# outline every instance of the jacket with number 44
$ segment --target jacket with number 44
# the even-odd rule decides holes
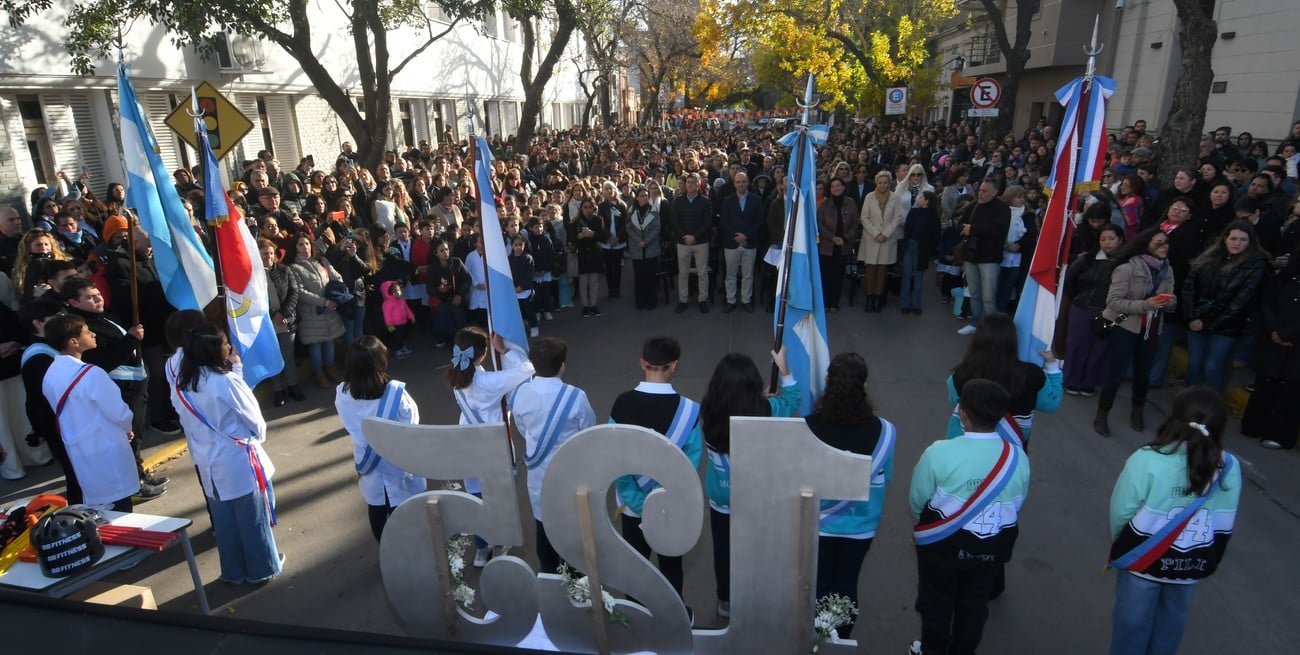
[[[911,512],[921,526],[931,525],[957,513],[994,470],[1004,450],[1004,440],[997,434],[968,432],[953,439],[935,442],[926,449],[914,470],[909,495]],[[1018,446],[1010,445],[1012,458],[1016,463],[1006,484],[983,510],[966,520],[949,536],[933,543],[916,546],[934,553],[948,555],[957,560],[995,563],[1009,561],[1018,533],[1018,515],[1027,495],[1030,471],[1028,459]]]

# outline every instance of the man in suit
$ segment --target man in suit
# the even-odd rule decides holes
[[[757,248],[766,213],[766,209],[758,196],[748,192],[749,180],[747,173],[739,172],[732,177],[736,192],[723,200],[720,221],[726,271],[725,284],[727,297],[724,312],[734,311],[737,303],[737,278],[740,278],[739,301],[746,312],[754,312],[752,297],[754,268]]]

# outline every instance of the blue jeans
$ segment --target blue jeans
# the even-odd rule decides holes
[[[344,343],[345,349],[349,348],[359,337],[364,335],[364,329],[365,313],[362,308],[357,308],[352,318],[343,320],[345,328]]]
[[[1107,378],[1099,394],[1099,406],[1106,409],[1110,408],[1127,371],[1132,367],[1132,398],[1135,403],[1146,401],[1151,368],[1152,349],[1143,335],[1132,333],[1117,325],[1111,332],[1107,346],[1110,356],[1110,366]]]
[[[1162,583],[1144,579],[1126,571],[1119,571],[1113,613],[1113,627],[1110,655],[1176,655],[1187,621],[1195,585]]]
[[[984,314],[991,314],[997,311],[995,300],[995,295],[997,291],[997,282],[1001,266],[999,262],[981,263],[965,262],[963,266],[971,303],[971,323],[976,324]]]
[[[1158,388],[1164,385],[1169,366],[1172,351],[1176,344],[1188,333],[1184,323],[1166,320],[1162,323],[1161,330],[1152,359],[1151,370],[1149,377],[1149,384],[1151,388]]]
[[[325,366],[333,366],[335,362],[334,355],[335,348],[333,340],[329,340],[324,342],[308,344],[308,350],[311,362],[312,371],[319,371]]]
[[[278,557],[278,551],[271,529],[263,495],[256,491],[232,500],[208,499],[209,508],[219,556],[222,580],[230,583],[261,582],[281,573],[281,566]]]
[[[923,285],[924,271],[917,270],[920,260],[918,243],[911,239],[906,246],[902,264],[902,275],[900,297],[900,309],[920,309],[923,296]]]
[[[1187,335],[1189,364],[1187,379],[1188,386],[1206,385],[1222,393],[1225,381],[1225,371],[1231,360],[1238,338],[1234,336],[1209,333],[1202,331],[1189,331]]]
[[[1021,269],[1017,267],[999,267],[999,271],[995,301],[998,312],[1013,313],[1011,308],[1012,302],[1018,295],[1017,283]]]

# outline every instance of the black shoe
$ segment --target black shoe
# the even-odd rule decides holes
[[[707,301],[699,301],[699,308],[701,312],[706,314],[710,312],[710,307]]]
[[[590,307],[585,307],[584,305],[581,316],[584,318],[589,317],[592,315]]]
[[[686,302],[679,302],[676,306],[674,311],[679,314],[685,312],[688,306]]]
[[[274,407],[281,407],[287,404],[287,395],[285,391],[275,391],[274,394]]]
[[[287,389],[288,396],[295,401],[304,401],[306,397],[303,391],[296,385],[290,385]]]
[[[159,497],[166,492],[166,487],[151,485],[142,483],[139,492],[133,496],[133,500],[143,501]]]
[[[723,313],[730,313],[734,311],[736,307],[735,303],[728,302],[724,304]]]
[[[591,309],[591,315],[594,317],[598,317],[603,315],[597,306],[593,306]]]
[[[161,487],[167,484],[171,480],[166,476],[155,476],[151,474],[147,474],[140,479],[141,483],[157,487]]]
[[[175,420],[167,419],[157,424],[152,424],[150,427],[154,430],[164,435],[170,436],[182,433],[181,425]]]
[[[752,302],[746,302],[742,304],[742,308],[747,312],[752,314],[754,311],[754,306]]]

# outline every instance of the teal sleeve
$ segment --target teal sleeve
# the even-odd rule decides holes
[[[948,394],[948,401],[950,405],[956,406],[959,401],[959,393],[955,386],[953,377],[950,373],[946,381],[946,385]]]
[[[685,445],[684,451],[694,467],[698,470],[702,458],[703,444],[702,425],[698,419],[692,430]]]
[[[1063,398],[1063,375],[1061,371],[1059,362],[1051,362],[1045,366],[1044,371],[1046,378],[1044,385],[1038,391],[1035,410],[1046,413],[1055,413],[1059,408]]]
[[[909,505],[914,519],[919,518],[926,504],[933,495],[937,484],[932,466],[930,462],[931,456],[928,447],[914,468],[911,485],[909,491]]]
[[[1114,487],[1110,501],[1109,514],[1110,534],[1112,541],[1119,536],[1124,527],[1136,514],[1146,501],[1149,489],[1149,476],[1141,462],[1141,450],[1129,457]]]
[[[782,383],[778,396],[768,399],[773,417],[791,417],[797,415],[802,395],[801,387],[792,376],[783,376]]]

